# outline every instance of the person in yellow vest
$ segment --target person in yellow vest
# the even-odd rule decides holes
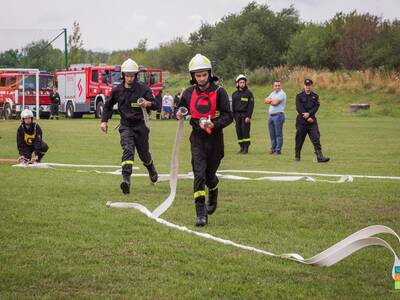
[[[192,132],[190,137],[192,160],[192,167],[194,175],[194,196],[197,220],[195,226],[205,226],[208,222],[208,215],[211,215],[217,209],[218,187],[218,180],[216,172],[224,155],[224,151],[223,128],[231,124],[233,120],[230,108],[229,98],[225,89],[215,83],[219,79],[212,74],[212,66],[210,60],[201,54],[196,54],[189,63],[189,71],[191,75],[191,82],[192,86],[188,87],[182,94],[178,107],[183,107],[187,108],[191,116],[190,123],[192,127]],[[205,203],[206,197],[205,185],[208,187],[208,200],[207,204]],[[178,111],[176,115],[178,119],[183,117]]]
[[[247,86],[247,79],[244,74],[240,74],[236,79],[236,84],[237,90],[232,95],[232,106],[233,116],[235,120],[236,130],[238,141],[240,148],[238,154],[247,154],[249,150],[250,142],[250,134],[251,120],[254,108],[254,97],[251,91]]]
[[[28,109],[26,109],[21,112],[21,124],[17,131],[17,146],[19,153],[19,162],[28,163],[36,162],[40,162],[45,154],[49,148],[47,144],[42,139],[43,135],[41,127],[37,123],[33,122],[33,113]],[[35,153],[35,156],[32,160],[32,154]]]

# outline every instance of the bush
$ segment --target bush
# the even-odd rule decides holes
[[[270,68],[272,69],[261,67],[256,69],[252,71],[247,71],[246,74],[248,81],[252,84],[263,85],[268,84],[266,85],[272,84],[274,80],[288,81],[290,74],[290,67],[286,66],[278,66],[280,67]]]
[[[384,92],[392,94],[400,95],[400,80],[399,73],[395,71],[388,71],[380,69],[369,69],[362,71],[348,71],[344,70],[332,71],[325,69],[319,70],[302,67],[291,68],[287,66],[282,66],[274,68],[258,68],[253,71],[247,71],[246,74],[250,84],[263,85],[269,85],[275,80],[279,80],[290,83],[297,86],[302,86],[305,78],[311,78],[316,86],[326,89],[331,89],[344,90],[354,92],[358,92],[367,90],[372,91],[378,90]]]

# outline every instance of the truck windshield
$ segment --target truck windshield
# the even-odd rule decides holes
[[[53,77],[51,76],[43,75],[39,75],[39,89],[43,90],[46,89],[52,89],[53,87]],[[24,80],[25,90],[36,90],[36,75],[27,75]],[[19,89],[24,89],[23,85],[22,76],[21,76],[19,84]]]
[[[161,73],[156,71],[152,72],[147,71],[141,71],[140,73],[139,71],[138,78],[139,82],[141,82],[147,85],[151,85],[150,86],[154,84],[162,82],[161,81]]]
[[[148,81],[146,77],[146,73],[147,75],[148,73],[141,71],[143,72],[139,72],[138,75],[138,81],[144,84],[147,84]]]
[[[112,84],[119,84],[121,81],[121,72],[119,71],[112,71],[111,74],[111,78]]]
[[[161,76],[160,72],[151,72],[150,78],[150,82],[151,84],[160,83],[161,81]]]

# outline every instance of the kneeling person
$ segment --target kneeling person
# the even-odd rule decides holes
[[[19,162],[40,162],[45,154],[49,148],[47,144],[42,140],[42,132],[41,128],[38,123],[33,122],[33,113],[28,109],[26,109],[21,112],[21,124],[17,131],[17,147],[20,155]],[[35,153],[35,157],[36,158],[32,159],[32,154]]]

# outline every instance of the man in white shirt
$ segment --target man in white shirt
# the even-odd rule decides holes
[[[281,81],[275,80],[273,84],[274,91],[264,100],[265,104],[269,104],[269,114],[268,125],[271,142],[271,149],[270,154],[275,155],[280,155],[282,150],[283,140],[283,124],[285,120],[284,110],[287,100],[286,94],[282,89]]]

